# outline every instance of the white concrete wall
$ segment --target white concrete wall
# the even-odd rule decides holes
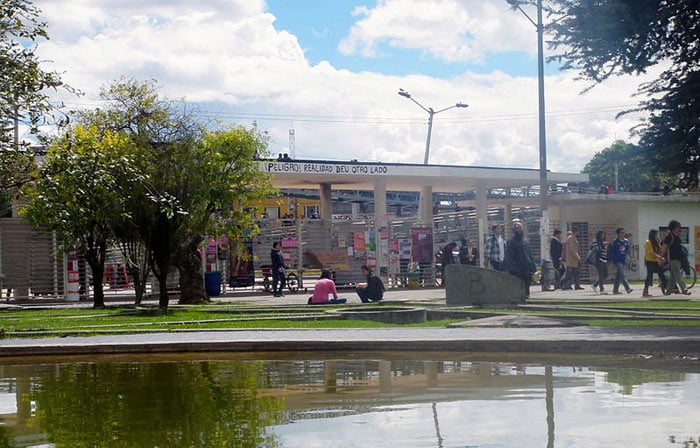
[[[565,222],[589,222],[589,238],[593,238],[596,231],[600,229],[607,231],[609,241],[615,238],[614,229],[618,227],[624,227],[627,232],[632,234],[629,238],[630,244],[638,248],[636,261],[637,271],[627,273],[628,279],[633,280],[642,280],[646,275],[646,270],[644,266],[644,246],[649,230],[653,228],[665,227],[672,218],[681,222],[682,226],[689,228],[689,242],[687,246],[690,254],[691,265],[700,264],[700,252],[695,259],[695,226],[700,224],[700,202],[685,202],[680,196],[677,201],[672,200],[623,202],[604,200],[598,202],[577,204],[573,202],[564,207],[555,206],[550,208],[552,219],[563,220],[560,225],[563,231],[566,227]]]

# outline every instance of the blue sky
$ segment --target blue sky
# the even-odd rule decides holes
[[[85,93],[80,97],[65,95],[61,99],[71,108],[97,107],[99,88],[123,76],[156,80],[164,96],[182,99],[198,107],[206,118],[220,120],[223,125],[256,124],[270,135],[270,153],[294,153],[297,158],[423,163],[428,114],[396,93],[400,87],[409,91],[419,103],[437,110],[459,102],[469,103],[469,109],[453,109],[435,116],[429,163],[538,168],[536,37],[535,26],[503,0],[379,0],[375,1],[245,0],[35,0],[48,24],[49,41],[40,43],[37,51],[50,69],[61,72],[68,83]],[[625,77],[613,79],[582,95],[588,84],[576,80],[576,74],[548,66],[545,79],[546,91],[548,168],[554,171],[579,172],[592,156],[619,139],[634,141],[629,131],[640,117],[632,114],[616,120],[615,115],[638,102],[632,95],[645,78]],[[295,129],[295,146],[290,148],[289,129]]]
[[[382,73],[400,76],[417,73],[438,77],[448,77],[457,76],[467,70],[479,73],[486,74],[498,69],[515,76],[537,76],[537,61],[535,55],[517,51],[489,52],[482,63],[471,63],[464,61],[447,62],[417,49],[411,49],[392,47],[385,41],[380,45],[381,55],[375,58],[366,58],[356,54],[350,55],[341,54],[338,50],[339,44],[355,21],[353,10],[369,2],[350,0],[323,1],[303,0],[287,1],[283,0],[267,0],[268,10],[276,16],[276,24],[279,29],[286,30],[295,35],[304,49],[306,56],[313,65],[326,59],[337,68],[355,71],[377,71]],[[546,64],[546,71],[550,73],[558,70],[558,64]],[[501,8],[511,14],[520,15],[517,11],[509,12],[509,5],[504,0]],[[536,44],[536,29],[532,26],[532,45]],[[528,20],[522,16],[523,22]]]

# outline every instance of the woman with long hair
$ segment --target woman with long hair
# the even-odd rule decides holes
[[[608,275],[607,262],[607,239],[606,234],[603,230],[599,230],[596,234],[595,239],[591,244],[590,251],[596,251],[595,262],[595,266],[597,274],[597,280],[593,283],[592,287],[595,292],[600,291],[600,294],[605,295],[607,294],[604,289],[604,282]]]
[[[342,304],[347,302],[345,298],[338,297],[336,286],[332,278],[332,274],[330,270],[324,269],[321,273],[320,277],[315,284],[313,296],[308,299],[308,304]],[[333,295],[333,299],[329,299],[329,295]]]
[[[653,285],[653,278],[654,272],[658,274],[661,286],[664,287],[667,281],[667,280],[663,272],[663,264],[665,260],[661,252],[660,242],[658,236],[658,230],[652,229],[648,232],[648,237],[645,243],[645,263],[647,274],[642,297],[653,297],[649,292],[649,287]]]

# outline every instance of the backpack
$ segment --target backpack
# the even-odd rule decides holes
[[[585,261],[588,264],[592,265],[596,265],[597,260],[598,256],[598,250],[594,249],[590,250]]]

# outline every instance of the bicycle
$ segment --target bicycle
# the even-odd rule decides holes
[[[680,269],[683,275],[683,279],[686,285],[687,289],[691,289],[696,284],[697,278],[697,274],[695,270],[692,266],[688,266],[688,270]],[[664,295],[668,295],[679,292],[675,288],[674,284],[674,290],[668,290],[667,285],[669,284],[660,284],[660,286]],[[666,263],[663,267],[663,272],[667,279],[670,279],[670,264]]]
[[[271,266],[267,265],[263,265],[261,268],[261,272],[263,276],[263,289],[267,292],[272,292],[272,273]],[[286,274],[286,283],[284,286],[291,292],[297,292],[299,289],[299,281],[298,276],[293,272],[289,272],[291,273]]]

